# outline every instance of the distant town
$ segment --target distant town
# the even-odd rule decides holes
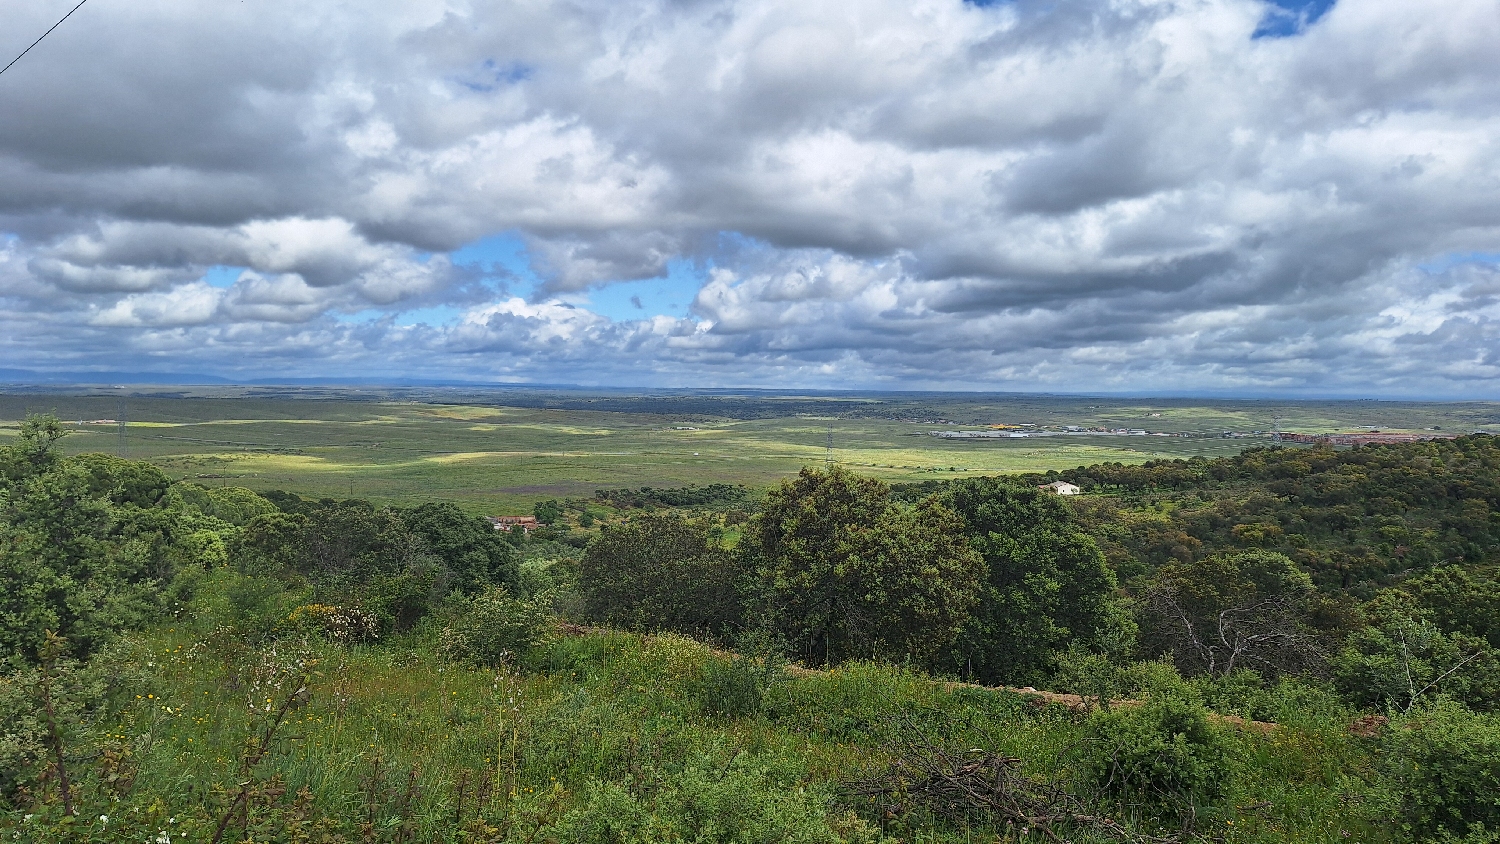
[[[1067,436],[1146,436],[1202,438],[1238,438],[1269,437],[1274,441],[1304,444],[1325,444],[1339,446],[1404,443],[1453,438],[1458,434],[1441,432],[1437,427],[1430,432],[1385,432],[1374,428],[1355,432],[1297,433],[1278,431],[1190,431],[1164,432],[1135,428],[1088,427],[1068,425],[994,424],[981,429],[930,431],[931,436],[946,439],[1010,439]]]

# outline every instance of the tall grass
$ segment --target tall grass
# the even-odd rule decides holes
[[[247,818],[230,824],[229,840],[346,841],[834,840],[991,841],[1005,830],[966,828],[917,814],[905,819],[871,816],[839,795],[837,784],[885,766],[892,742],[915,731],[956,748],[974,747],[1020,758],[1033,776],[1069,780],[1088,716],[1014,694],[943,684],[906,668],[856,662],[827,672],[780,673],[766,681],[760,706],[745,715],[727,714],[704,677],[733,668],[733,659],[685,638],[608,633],[556,638],[495,671],[445,662],[429,628],[376,644],[345,646],[296,636],[253,647],[224,628],[178,624],[137,636],[110,653],[108,701],[70,736],[81,769],[78,818],[64,819],[44,777],[32,781],[34,804],[9,808],[0,818],[0,834],[13,840],[50,841],[63,831],[78,841],[207,841],[240,789],[249,792]],[[1307,689],[1287,687],[1254,705],[1295,717],[1273,732],[1230,731],[1234,760],[1223,799],[1198,822],[1214,841],[1395,841],[1387,829],[1359,820],[1370,791],[1371,746],[1349,735],[1345,713]],[[291,692],[268,681],[279,661],[311,666],[310,699],[291,709],[259,765],[244,773],[247,744],[265,728],[265,710]],[[120,763],[99,763],[106,748]]]

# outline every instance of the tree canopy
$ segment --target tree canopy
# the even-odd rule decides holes
[[[745,552],[753,555],[762,585],[765,615],[802,658],[820,664],[855,657],[926,657],[950,642],[974,605],[983,573],[983,563],[966,542],[959,517],[939,501],[928,500],[909,512],[892,501],[886,484],[836,467],[828,470],[808,469],[772,490],[761,513],[748,525]]]
[[[629,629],[649,631],[669,631],[720,638],[736,633],[743,624],[745,591],[749,584],[739,558],[721,546],[705,524],[667,513],[643,513],[622,524],[606,525],[579,562],[579,583],[584,609],[590,618]]]
[[[1075,643],[1095,644],[1114,619],[1110,600],[1117,583],[1094,542],[1076,526],[1069,510],[1054,495],[993,477],[959,480],[948,487],[942,498],[962,518],[962,529],[985,564],[986,576],[975,610],[951,650],[947,666],[986,682],[1027,683],[1050,670],[1056,653]]]

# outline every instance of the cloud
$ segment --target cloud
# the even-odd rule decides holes
[[[0,353],[29,368],[156,367],[253,375],[344,372],[642,384],[729,384],[1099,390],[1250,390],[1342,394],[1491,396],[1495,389],[1496,261],[1500,243],[1500,23],[1487,0],[1456,0],[1435,16],[1427,4],[1226,0],[814,2],[729,0],[482,4],[459,0],[415,6],[378,0],[355,10],[274,1],[213,6],[163,3],[87,7],[0,79]],[[634,296],[628,320],[591,312],[588,297],[604,285],[662,280],[691,266],[702,278],[687,316],[653,314]],[[487,271],[449,255],[462,246],[508,232],[526,261]],[[18,10],[8,33],[42,32],[53,12],[37,3]],[[398,314],[432,307],[460,315],[445,324],[404,326]],[[204,280],[217,267],[242,268],[228,288]]]

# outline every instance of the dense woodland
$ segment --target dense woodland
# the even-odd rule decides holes
[[[939,841],[1059,839],[1077,841],[1500,841],[1500,514],[1500,442],[1485,435],[1397,446],[1252,449],[1234,458],[1095,465],[1061,473],[895,486],[838,468],[808,470],[765,492],[730,486],[600,491],[593,499],[538,503],[543,530],[504,532],[448,503],[400,507],[174,482],[154,466],[96,454],[62,457],[57,420],[36,416],[0,455],[0,764],[0,833],[31,841]],[[1062,478],[1086,493],[1066,499],[1037,488]],[[1074,694],[1049,702],[1018,687]]]

